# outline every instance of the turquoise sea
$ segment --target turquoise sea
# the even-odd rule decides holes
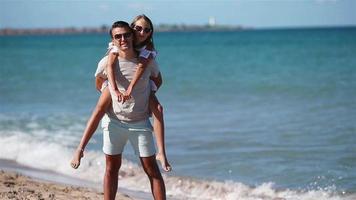
[[[155,33],[155,45],[159,53],[157,58],[164,80],[163,86],[157,94],[164,108],[166,124],[166,142],[168,157],[175,171],[165,175],[168,193],[172,198],[183,199],[356,199],[356,28],[316,28],[312,29],[247,30],[235,32],[209,32]],[[82,165],[77,171],[70,169],[69,162],[73,152],[80,139],[87,120],[99,96],[94,86],[94,74],[98,62],[105,53],[110,36],[98,34],[84,34],[80,35],[0,36],[0,158],[9,159],[34,168],[49,170],[79,178],[101,183],[104,170],[104,157],[101,150],[102,136],[100,127],[90,142]],[[148,192],[148,183],[136,184],[145,178],[130,147],[125,155],[126,159],[119,187]]]

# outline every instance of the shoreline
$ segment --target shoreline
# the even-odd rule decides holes
[[[36,169],[22,165],[12,160],[0,159],[0,199],[64,199],[62,200],[71,199],[85,199],[90,200],[103,199],[103,193],[100,185],[87,181],[75,178],[49,171]],[[125,189],[119,188],[117,194],[116,199],[124,200],[147,199],[147,194],[142,193]]]
[[[8,27],[0,28],[0,36],[5,35],[20,35],[29,34],[33,35],[40,34],[38,35],[64,34],[81,34],[86,33],[91,34],[95,33],[100,34],[107,34],[110,29],[110,25],[103,25],[100,27],[73,27],[43,28],[45,27],[39,28],[16,28]],[[181,24],[183,25],[160,25],[154,28],[156,32],[188,32],[195,31],[193,32],[212,31],[238,31],[246,29],[252,29],[247,27],[237,26],[216,25],[210,26],[212,25],[187,25]]]

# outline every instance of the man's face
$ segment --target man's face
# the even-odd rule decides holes
[[[113,39],[112,40],[113,42],[120,50],[125,51],[131,49],[132,49],[133,43],[133,37],[132,32],[127,28],[119,27],[113,29],[112,32]]]

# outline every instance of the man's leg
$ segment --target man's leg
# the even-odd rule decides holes
[[[155,200],[165,200],[166,198],[166,194],[164,181],[157,165],[156,160],[154,154],[153,156],[147,157],[140,157],[140,160],[144,170],[148,177],[151,185],[151,189],[153,196]]]
[[[104,200],[114,200],[115,198],[118,186],[118,176],[119,170],[121,166],[121,154],[117,155],[105,155],[106,159],[106,166],[104,180]]]

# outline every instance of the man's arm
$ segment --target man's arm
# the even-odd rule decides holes
[[[95,76],[95,81],[96,89],[100,92],[101,92],[102,84],[107,80],[99,76],[97,76],[96,78]]]

